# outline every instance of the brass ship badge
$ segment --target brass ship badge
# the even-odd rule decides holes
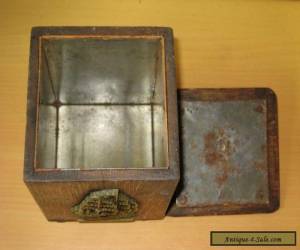
[[[79,221],[93,221],[97,220],[112,221],[129,221],[134,220],[138,210],[138,205],[136,201],[132,198],[122,192],[118,189],[105,189],[91,192],[87,195],[85,197],[79,204],[72,207],[71,211],[80,218]]]

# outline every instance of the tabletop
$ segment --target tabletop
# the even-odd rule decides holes
[[[300,1],[251,0],[247,1],[237,0],[186,1],[106,0],[82,1],[74,0],[32,1],[11,0],[0,2],[0,167],[0,249],[132,249],[224,249],[217,247],[210,247],[210,231],[223,230],[287,230],[300,231],[300,173],[299,169],[300,155],[300,22]],[[176,218],[168,217],[162,220],[127,223],[100,223],[84,224],[73,222],[65,223],[47,222],[23,182],[23,168],[28,66],[30,31],[32,26],[168,26],[174,29],[178,88],[251,87],[270,87],[276,92],[279,104],[280,173],[281,189],[281,208],[273,214],[263,214],[222,216],[207,216]],[[297,249],[297,247],[282,247],[279,249]],[[248,250],[256,247],[243,247]],[[229,250],[237,247],[225,247]]]

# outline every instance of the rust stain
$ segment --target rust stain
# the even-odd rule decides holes
[[[258,161],[254,162],[254,166],[256,170],[261,171],[265,171],[266,169],[266,163],[264,162],[256,162]]]
[[[219,135],[220,136],[224,136],[225,134],[225,129],[223,128],[219,128],[217,131]]]
[[[192,149],[196,149],[197,146],[195,142],[193,140],[191,143],[191,147]]]
[[[229,172],[227,167],[225,167],[223,173],[223,174],[216,176],[216,179],[215,180],[219,187],[220,187],[225,183],[228,178],[228,172]]]
[[[221,161],[223,160],[223,156],[217,152],[211,151],[213,152],[207,152],[205,155],[205,160],[206,164],[211,165],[209,166],[216,165]]]
[[[263,200],[264,198],[264,192],[262,190],[258,190],[256,193],[256,199],[259,200]]]
[[[187,196],[184,194],[183,195],[179,195],[181,196],[177,199],[178,204],[181,206],[185,206],[187,204],[188,200]]]
[[[215,165],[224,158],[222,156],[219,152],[218,153],[215,146],[216,142],[216,134],[213,132],[209,132],[204,136],[204,140],[205,144],[204,143],[205,149],[204,148],[205,156],[205,163],[208,165]]]
[[[230,165],[229,159],[231,155],[235,152],[236,145],[234,144],[239,141],[236,139],[232,142],[230,137],[224,128],[219,128],[214,130],[207,133],[204,137],[204,160],[207,165],[211,167],[217,168],[216,173],[215,181],[220,188],[227,180],[229,176],[229,172],[234,171],[235,167]]]
[[[254,110],[254,111],[260,113],[264,113],[264,107],[261,105],[257,105],[256,109],[255,107]]]

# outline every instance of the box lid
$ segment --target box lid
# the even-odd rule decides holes
[[[179,107],[181,158],[181,181],[167,215],[174,216],[218,214],[231,214],[265,212],[271,212],[279,208],[279,168],[278,145],[277,105],[276,96],[272,90],[264,88],[254,89],[187,89],[179,90]]]

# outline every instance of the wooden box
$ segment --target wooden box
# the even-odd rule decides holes
[[[162,218],[166,215],[175,216],[272,212],[279,208],[279,165],[277,99],[273,91],[267,88],[229,89],[188,89],[176,91],[172,30],[168,28],[141,27],[137,28],[115,27],[51,27],[41,27],[32,29],[30,61],[24,179],[33,196],[48,219],[54,221],[130,221]]]
[[[30,57],[24,175],[24,180],[48,220],[53,221],[113,221],[155,219],[163,218],[179,179],[177,104],[172,30],[168,28],[146,27],[37,27],[32,29]]]

